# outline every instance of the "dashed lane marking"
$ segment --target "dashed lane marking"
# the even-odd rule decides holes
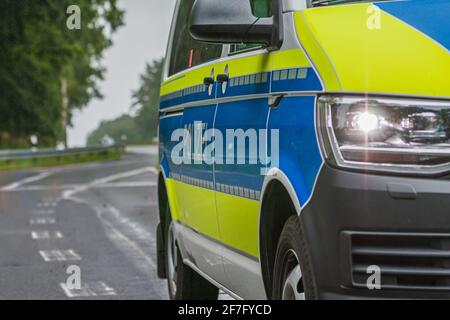
[[[44,209],[34,209],[33,211],[32,209],[32,214],[35,215],[52,215],[56,212],[55,211],[51,209],[46,209],[48,210]]]
[[[57,203],[55,202],[40,202],[37,204],[38,208],[43,208],[56,207],[57,205]]]
[[[41,225],[54,224],[56,223],[56,219],[54,218],[36,218],[34,219],[30,219],[29,222],[30,225]]]
[[[66,283],[60,283],[60,286],[68,298],[82,298],[102,296],[116,296],[117,294],[115,290],[104,282],[98,281],[100,282],[96,282],[86,283],[81,285],[81,289],[74,289],[70,288]]]
[[[106,236],[123,252],[131,259],[136,268],[145,274],[149,274],[156,269],[156,264],[152,257],[142,250],[139,245],[132,240],[123,233],[110,222],[105,216],[115,216],[116,214],[120,214],[120,211],[110,206],[106,208],[98,207],[89,203],[89,202],[82,199],[71,197],[70,200],[79,203],[85,204],[91,207],[96,213],[103,225],[105,229]]]
[[[62,239],[63,237],[62,233],[58,231],[54,232],[46,231],[32,231],[31,234],[32,239],[36,240],[53,239]]]
[[[42,257],[46,262],[63,261],[77,261],[81,260],[81,256],[77,254],[74,250],[70,249],[68,250],[46,250],[48,251],[40,250],[39,252]]]

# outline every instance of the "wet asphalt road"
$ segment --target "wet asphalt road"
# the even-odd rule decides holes
[[[62,168],[0,173],[0,299],[168,299],[166,283],[156,277],[156,259],[155,236],[158,219],[156,193],[156,173],[153,167],[156,162],[156,155],[128,155],[117,161],[80,165]],[[75,278],[69,278],[68,270],[76,273],[80,271],[81,289],[74,289],[69,286]]]

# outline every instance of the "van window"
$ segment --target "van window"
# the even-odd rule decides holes
[[[190,22],[189,22],[191,10],[195,0],[180,0],[180,6],[177,16],[170,57],[169,76],[198,65],[221,57],[222,51],[222,45],[210,44],[203,43],[193,39],[189,32]]]

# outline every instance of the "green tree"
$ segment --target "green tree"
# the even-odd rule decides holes
[[[163,59],[153,61],[151,64],[147,64],[145,71],[140,78],[140,86],[138,90],[133,93],[133,100],[132,109],[136,109],[137,113],[136,120],[137,129],[141,134],[143,141],[151,141],[157,134],[158,116],[159,112],[160,94],[160,90],[163,68],[164,63]]]
[[[36,134],[40,139],[41,145],[54,146],[56,142],[64,140],[63,115],[66,114],[67,124],[71,125],[71,115],[74,110],[83,108],[93,98],[101,98],[97,83],[103,79],[104,69],[100,64],[103,53],[111,44],[111,35],[123,22],[123,12],[116,6],[116,0],[78,0],[75,4],[81,8],[81,30],[69,30],[66,25],[68,16],[66,9],[75,2],[71,0],[1,0],[0,5],[0,111],[0,147],[17,147],[26,146],[29,135]],[[67,83],[67,110],[62,110],[63,101],[62,84],[64,79]]]

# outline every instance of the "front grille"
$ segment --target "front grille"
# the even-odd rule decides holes
[[[350,263],[353,287],[367,288],[367,281],[369,277],[368,266],[378,266],[381,271],[381,289],[418,290],[450,290],[450,234],[408,234],[386,233],[351,233],[346,233],[350,243],[351,261]]]

